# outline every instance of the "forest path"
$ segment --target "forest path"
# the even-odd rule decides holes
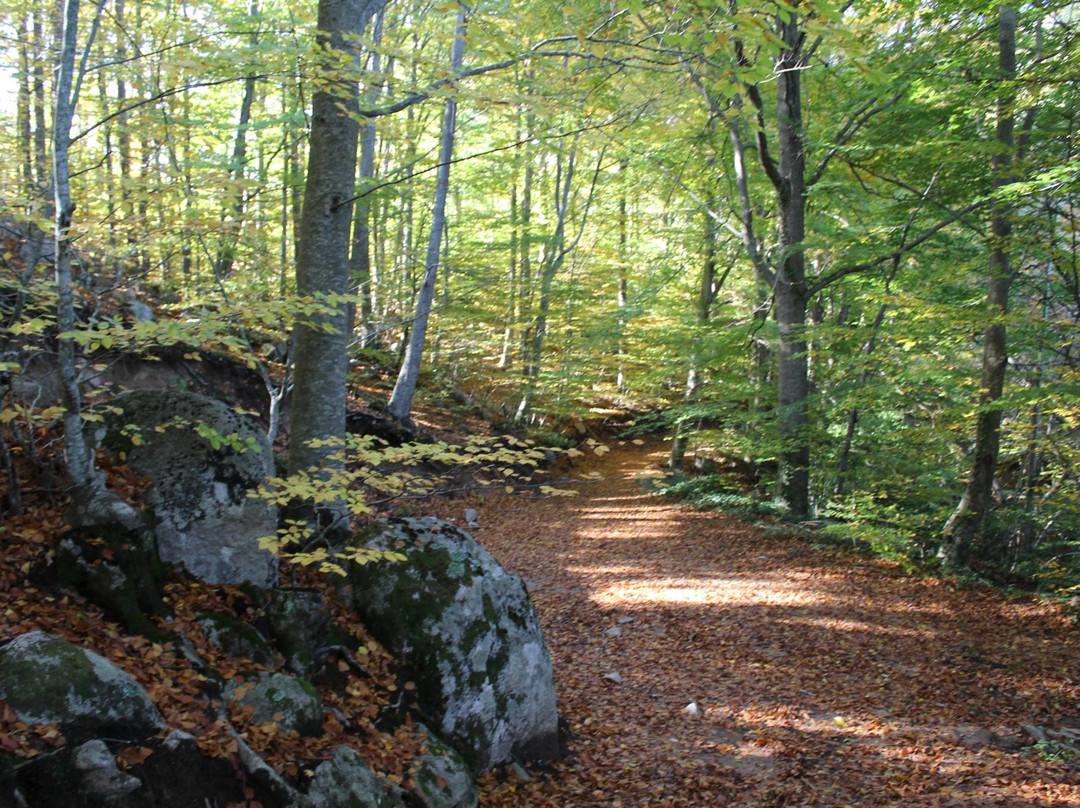
[[[568,759],[529,781],[485,779],[481,806],[829,806],[1080,806],[1080,776],[1067,765],[1017,747],[1024,739],[1022,723],[1051,728],[1080,724],[1080,636],[1054,609],[979,589],[957,590],[944,581],[909,578],[893,565],[812,547],[805,541],[771,534],[721,514],[696,511],[648,494],[642,477],[658,474],[665,446],[625,444],[573,471],[600,473],[576,498],[491,497],[470,503],[480,510],[479,539],[504,565],[527,580],[553,656],[560,712],[572,732]],[[463,503],[444,503],[443,516],[459,515]]]

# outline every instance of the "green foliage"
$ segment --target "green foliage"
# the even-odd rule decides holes
[[[729,475],[719,474],[694,477],[683,477],[664,481],[658,487],[663,494],[697,508],[722,511],[747,518],[768,517],[784,518],[788,514],[782,503],[774,499],[763,499],[741,491],[731,480]]]
[[[304,470],[285,477],[273,477],[251,495],[285,509],[299,501],[318,504],[344,502],[351,518],[369,517],[376,508],[396,501],[428,497],[451,485],[456,475],[466,471],[471,485],[481,488],[501,488],[511,493],[518,484],[529,485],[547,496],[570,496],[576,492],[536,483],[533,477],[553,449],[540,447],[533,441],[509,436],[501,438],[470,437],[463,445],[443,442],[404,444],[396,447],[370,436],[349,436],[343,446],[337,441],[320,442],[335,449],[332,459],[343,462],[334,468]],[[343,561],[365,564],[376,560],[403,560],[399,554],[370,550],[361,546],[331,547],[325,538],[325,531],[305,520],[287,519],[276,535],[260,539],[261,546],[305,566],[315,565],[322,571],[345,575]]]

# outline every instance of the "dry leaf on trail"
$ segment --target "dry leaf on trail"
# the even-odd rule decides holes
[[[1080,806],[1080,780],[1066,763],[1020,749],[1021,725],[1055,726],[1080,712],[1080,637],[1053,607],[1008,599],[988,590],[955,591],[941,582],[908,577],[890,564],[813,548],[805,540],[765,532],[724,515],[691,510],[645,492],[638,477],[661,466],[667,446],[637,441],[604,454],[595,442],[571,473],[590,481],[576,498],[514,499],[497,496],[500,507],[487,506],[483,542],[501,563],[527,580],[552,653],[561,712],[569,729],[568,758],[530,783],[508,775],[481,778],[483,808],[608,808],[612,806],[844,806],[892,808],[897,805]],[[951,728],[979,725],[1003,745],[978,747],[959,744]],[[460,511],[460,503],[446,502],[446,516]],[[609,631],[633,623],[633,631]]]

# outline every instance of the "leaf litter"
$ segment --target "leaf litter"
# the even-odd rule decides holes
[[[1054,607],[975,588],[960,589],[945,580],[911,578],[889,563],[857,559],[721,515],[692,510],[646,493],[641,477],[659,473],[663,446],[633,441],[606,452],[583,452],[573,472],[585,478],[576,497],[492,493],[426,501],[435,515],[460,518],[463,507],[474,509],[483,528],[476,535],[502,563],[523,578],[533,597],[552,653],[567,755],[549,766],[511,766],[481,777],[481,805],[487,808],[750,806],[996,806],[1050,808],[1080,805],[1076,749],[1057,741],[1080,736],[1080,658],[1077,627]],[[236,758],[236,742],[226,721],[209,708],[204,678],[176,647],[125,634],[80,596],[39,584],[27,573],[51,562],[56,537],[65,532],[57,507],[40,504],[6,523],[0,556],[0,642],[35,628],[51,631],[101,652],[140,679],[171,726],[193,733],[204,751]],[[396,688],[387,654],[355,624],[356,639],[370,652],[360,660],[338,660],[344,690],[323,690],[329,711],[322,738],[301,738],[232,714],[230,724],[279,771],[300,780],[338,744],[348,743],[396,783],[407,784],[407,765],[421,750],[410,726],[388,734],[373,725]],[[240,588],[170,584],[168,595],[177,615],[169,628],[182,628],[205,661],[228,678],[253,666],[221,655],[203,636],[194,617],[200,608],[242,613],[251,608]],[[0,703],[0,744],[4,751],[29,758],[66,742],[56,725],[25,726]],[[296,570],[302,584],[332,595],[331,584],[308,570]],[[122,762],[136,767],[150,750],[136,746],[118,751]]]
[[[724,514],[696,511],[648,493],[641,477],[659,473],[665,446],[638,441],[578,459],[576,472],[599,477],[575,498],[532,498],[495,495],[465,502],[483,513],[482,541],[501,563],[524,579],[536,605],[553,658],[560,713],[567,727],[566,758],[525,781],[504,772],[482,777],[482,807],[674,806],[1046,806],[1080,806],[1078,761],[1034,744],[1022,727],[1080,727],[1080,645],[1077,628],[1055,607],[979,588],[959,588],[949,580],[913,578],[888,562],[868,560],[746,524]],[[434,505],[437,516],[461,511],[457,501]]]

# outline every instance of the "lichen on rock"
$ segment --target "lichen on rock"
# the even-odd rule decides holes
[[[251,583],[264,587],[277,581],[277,557],[259,547],[257,539],[277,533],[277,508],[248,494],[272,473],[272,455],[264,433],[252,419],[238,414],[220,401],[185,391],[140,390],[120,395],[110,403],[99,438],[105,448],[123,458],[136,473],[153,481],[146,496],[157,522],[155,529],[159,553],[164,562],[185,567],[193,576],[210,583]]]
[[[436,732],[457,749],[476,772],[512,759],[541,760],[559,757],[556,704],[550,659],[533,605],[521,580],[500,566],[471,536],[448,523],[433,519],[398,519],[387,522],[383,530],[367,542],[369,548],[404,553],[406,561],[388,561],[352,567],[350,574],[355,608],[377,639],[397,656],[403,676],[415,682],[421,710],[436,723]]]
[[[247,676],[242,680],[230,680],[224,691],[225,700],[233,707],[251,707],[253,723],[273,723],[286,731],[297,731],[300,735],[313,736],[321,734],[323,721],[321,696],[313,685],[305,680],[279,673],[258,672]]]
[[[165,728],[161,715],[142,687],[128,674],[104,658],[58,637],[39,631],[33,631],[19,636],[0,650],[0,698],[15,710],[21,721],[29,724],[58,723],[76,740],[102,736],[141,739]]]
[[[316,768],[308,790],[308,796],[317,808],[404,808],[404,804],[398,793],[400,789],[373,771],[355,750],[343,746],[335,749],[332,758],[322,763]]]

